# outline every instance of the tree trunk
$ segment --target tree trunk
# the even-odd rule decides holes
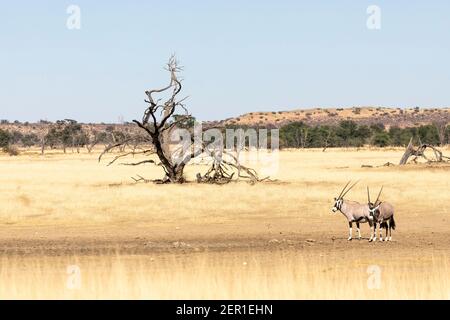
[[[172,164],[165,154],[159,137],[160,133],[156,132],[152,137],[156,151],[156,153],[164,169],[166,176],[163,182],[180,183],[185,182],[184,175],[184,171],[185,163],[176,164]]]
[[[400,161],[399,165],[405,165],[407,162],[410,156],[413,155],[414,150],[413,147],[413,143],[412,145],[413,138],[411,137],[410,141]]]
[[[45,145],[45,139],[42,139],[41,142],[41,155],[44,155]]]

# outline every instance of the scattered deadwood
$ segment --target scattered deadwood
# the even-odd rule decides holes
[[[257,172],[252,168],[242,165],[237,156],[228,151],[222,150],[214,154],[212,163],[208,171],[203,175],[197,172],[197,182],[201,183],[225,184],[233,181],[234,176],[238,180],[242,178],[248,181],[252,184],[264,181],[270,181],[270,177],[260,178]],[[220,156],[216,155],[220,152]]]
[[[224,184],[231,182],[233,178],[234,174],[234,172],[230,174],[228,173],[228,169],[225,164],[219,161],[214,161],[213,165],[210,168],[203,176],[199,173],[197,173],[197,183],[201,183]]]
[[[387,167],[394,166],[396,165],[390,162],[388,162],[382,165],[376,166],[363,164],[361,167],[362,168],[372,168],[377,167],[375,168],[383,167]]]
[[[436,162],[448,162],[450,159],[450,157],[444,156],[440,150],[433,146],[429,144],[423,144],[419,139],[419,145],[416,149],[413,144],[413,138],[411,138],[407,147],[398,165],[403,165],[407,164],[410,158],[413,157],[411,162],[417,163],[418,159],[422,158],[429,163]],[[425,154],[426,149],[432,150],[434,157],[435,158],[431,158]]]
[[[131,179],[133,179],[136,183],[141,182],[148,183],[152,181],[147,179],[146,179],[143,177],[139,175],[136,175],[136,177],[131,177]]]

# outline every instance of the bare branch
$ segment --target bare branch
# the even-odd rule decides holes
[[[137,176],[137,178],[133,177],[131,177],[136,183],[141,182],[141,181],[145,183],[147,183],[151,182],[150,180],[146,179],[143,177],[139,175],[135,175]]]
[[[155,164],[155,161],[153,160],[143,160],[145,161],[141,161],[136,163],[121,163],[118,165],[129,166],[138,166],[146,163],[150,163]]]
[[[118,155],[113,160],[109,162],[107,166],[109,166],[116,162],[118,159],[126,157],[130,155],[134,155],[143,154],[154,153],[153,150],[143,150],[145,151],[135,152],[133,151]]]
[[[123,141],[110,146],[106,147],[104,151],[99,155],[98,162],[101,162],[103,155],[114,149],[123,145],[132,140],[130,139],[132,138]]]

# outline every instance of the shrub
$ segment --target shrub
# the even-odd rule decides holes
[[[19,155],[19,151],[17,147],[11,145],[7,145],[9,146],[3,147],[3,152],[4,152],[10,155],[11,156],[17,156]]]
[[[11,135],[7,131],[0,129],[0,148],[4,148],[8,146],[10,143],[11,139]]]
[[[380,132],[375,135],[373,140],[373,144],[380,147],[384,147],[388,146],[390,142],[390,138],[388,133],[384,131],[382,132]]]
[[[28,134],[25,134],[21,139],[22,145],[25,147],[31,147],[31,146],[39,144],[39,138],[36,134],[32,133]]]

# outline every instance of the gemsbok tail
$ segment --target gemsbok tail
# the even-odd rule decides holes
[[[395,221],[393,215],[390,219],[390,226],[394,231],[396,227]]]

